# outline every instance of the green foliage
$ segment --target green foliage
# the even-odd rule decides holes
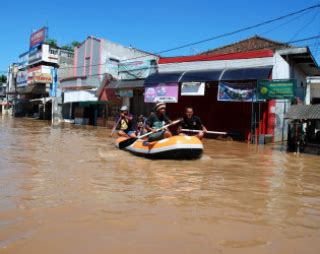
[[[72,44],[73,49],[75,47],[77,47],[81,45],[81,42],[77,41],[72,41],[71,46]]]
[[[0,83],[6,83],[7,79],[8,78],[4,75],[0,75]]]
[[[58,45],[57,40],[53,39],[52,39],[51,38],[46,41],[46,42],[50,47],[54,48],[58,48]]]

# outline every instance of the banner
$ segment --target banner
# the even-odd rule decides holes
[[[220,101],[228,101],[245,102],[249,102],[256,101],[255,89],[253,83],[246,83],[242,84],[238,83],[232,83],[220,82],[218,88],[217,100]]]
[[[152,60],[149,60],[145,61],[136,61],[124,63],[120,63],[119,66],[119,74],[118,78],[122,80],[123,80],[144,79],[149,76],[151,68],[152,68],[151,61]]]
[[[259,99],[291,99],[295,97],[296,84],[296,80],[260,80],[258,83],[258,88],[257,90]]]
[[[40,45],[46,40],[47,34],[47,27],[42,27],[42,28],[31,34],[30,39],[30,49],[34,48]]]
[[[32,84],[37,83],[43,83],[47,84],[48,83],[52,83],[53,79],[51,73],[51,71],[52,67],[48,66],[40,65],[42,66],[39,66],[28,69],[28,83]]]
[[[16,83],[17,87],[22,87],[27,85],[28,76],[28,72],[26,70],[24,71],[18,71],[16,79]]]
[[[204,96],[205,92],[205,82],[183,82],[181,88],[181,96]]]
[[[177,103],[178,101],[178,97],[179,83],[158,83],[154,84],[146,84],[145,87],[145,96],[144,101],[147,103],[165,102],[166,103]]]

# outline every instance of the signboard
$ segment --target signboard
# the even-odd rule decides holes
[[[179,83],[158,83],[154,84],[146,84],[145,88],[144,101],[144,102],[149,103],[163,102],[168,103],[177,103],[178,101],[178,97]]]
[[[253,84],[251,83],[243,83],[245,84],[234,83],[220,82],[218,87],[217,100],[219,101],[223,101],[244,102],[249,102],[256,101],[255,89]]]
[[[42,49],[39,50],[38,48],[34,48],[29,51],[28,63],[31,64],[33,64],[37,62],[42,60]]]
[[[123,63],[119,63],[119,71],[118,78],[122,80],[123,80],[144,79],[149,76],[152,65],[151,64],[151,60],[148,60],[144,61],[136,61]]]
[[[133,97],[133,89],[123,89],[119,90],[119,96],[122,97],[129,97],[129,98]]]
[[[34,48],[40,45],[45,41],[47,34],[47,27],[42,27],[42,28],[31,34],[30,39],[30,49]]]
[[[27,85],[28,76],[28,72],[26,70],[24,71],[18,71],[16,79],[16,83],[17,87],[22,87]]]
[[[27,67],[28,63],[29,56],[29,52],[26,52],[22,54],[19,57],[18,64],[18,68],[21,69]]]
[[[51,67],[49,66],[45,66],[41,65],[30,69],[28,71],[28,83],[34,84],[35,83],[43,83],[47,84],[48,83],[52,83],[53,79],[52,78],[51,71]]]
[[[291,99],[295,97],[296,81],[297,80],[260,80],[258,83],[257,94],[258,92],[258,98],[261,99]]]
[[[50,96],[53,97],[57,96],[57,69],[52,67],[51,72],[52,81],[51,84],[52,82],[50,89]]]
[[[53,80],[51,74],[43,73],[38,73],[33,76],[33,83],[43,83],[47,84],[48,83],[52,83]]]
[[[181,88],[181,96],[204,96],[205,92],[205,82],[183,82]]]

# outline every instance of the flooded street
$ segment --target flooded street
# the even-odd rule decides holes
[[[260,147],[232,141],[204,140],[205,151],[203,159],[195,161],[154,161],[136,157],[126,152],[117,150],[108,135],[111,130],[68,126],[53,128],[45,122],[22,119],[1,118],[0,123],[0,253],[16,253],[23,254],[48,253],[221,253],[320,253],[320,156],[288,154],[275,146]]]

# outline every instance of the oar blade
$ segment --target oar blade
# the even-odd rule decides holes
[[[137,139],[138,138],[131,138],[127,139],[123,141],[119,142],[118,147],[119,145],[119,149],[123,149],[129,146],[134,143]]]

